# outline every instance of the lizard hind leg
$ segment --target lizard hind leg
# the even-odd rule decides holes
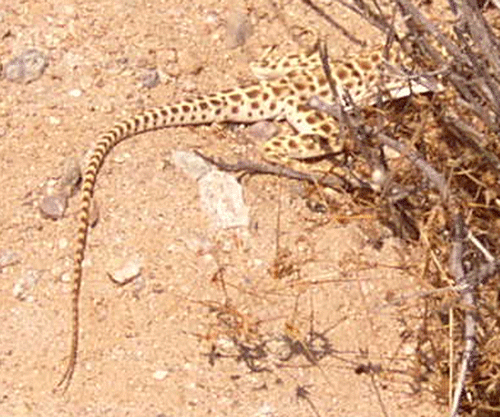
[[[306,161],[311,159],[318,158],[335,152],[329,145],[328,138],[317,134],[305,134],[285,135],[281,135],[274,137],[267,141],[262,146],[262,151],[264,158],[270,162],[285,165],[293,165],[293,161]]]

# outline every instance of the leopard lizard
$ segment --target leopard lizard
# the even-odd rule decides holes
[[[333,104],[335,99],[324,72],[318,52],[310,54],[292,54],[280,59],[264,59],[253,65],[252,69],[260,81],[245,87],[238,87],[219,92],[186,99],[178,103],[153,108],[120,121],[99,136],[83,174],[72,274],[72,331],[69,358],[64,375],[57,387],[65,391],[69,386],[77,363],[79,335],[79,301],[82,278],[82,269],[88,232],[91,203],[98,173],[108,153],[123,140],[145,132],[167,127],[230,122],[249,123],[283,117],[298,133],[294,135],[283,135],[272,138],[263,145],[263,156],[273,162],[283,162],[290,158],[300,158],[320,155],[326,152],[342,152],[344,145],[338,138],[338,126],[332,118],[309,107],[308,100],[314,96]],[[358,106],[370,105],[382,88],[388,92],[402,85],[401,77],[396,77],[396,82],[386,75],[386,66],[399,68],[403,60],[401,50],[396,47],[388,49],[383,45],[347,58],[330,60],[331,73],[338,96],[347,91]]]

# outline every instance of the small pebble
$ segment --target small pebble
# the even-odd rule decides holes
[[[127,260],[124,265],[120,268],[108,273],[110,279],[117,284],[122,285],[129,283],[135,279],[140,275],[142,266],[142,262],[139,257],[135,257],[135,258]]]
[[[131,154],[127,152],[120,154],[115,156],[113,159],[114,162],[119,164],[123,163],[131,158]]]
[[[48,64],[47,57],[40,51],[36,49],[29,49],[17,57],[16,57],[6,64],[4,71],[5,76],[10,82],[28,83],[36,80],[40,78]]]
[[[39,208],[43,216],[50,219],[55,220],[61,219],[64,215],[65,211],[67,207],[67,198],[59,194],[49,195],[44,197],[40,203]]]
[[[71,283],[72,273],[68,271],[68,272],[63,273],[60,278],[61,282],[66,283]]]
[[[14,285],[13,290],[13,294],[16,299],[23,301],[32,301],[33,297],[30,293],[34,288],[36,284],[40,278],[40,271],[30,270],[25,273]]]
[[[142,76],[142,85],[144,88],[148,88],[150,89],[156,87],[160,82],[160,76],[157,70],[155,69],[150,69],[152,70],[148,70],[146,74]]]
[[[58,243],[58,246],[60,250],[64,250],[65,249],[69,246],[69,242],[68,239],[64,238],[61,238]]]
[[[66,197],[69,197],[73,195],[82,176],[80,164],[78,158],[74,157],[70,157],[65,160],[62,175],[58,185],[58,189],[60,194]]]
[[[76,98],[81,97],[82,93],[83,94],[81,90],[79,89],[73,89],[68,92],[68,93],[70,96]]]
[[[0,271],[1,273],[1,269],[19,262],[20,259],[19,254],[11,250],[6,249],[8,250],[1,250],[0,253]]]
[[[255,415],[258,417],[271,417],[275,415],[277,410],[274,409],[270,404],[264,403],[264,404],[260,406],[260,407]]]
[[[49,118],[49,122],[50,124],[55,126],[60,125],[61,121],[62,120],[54,116],[50,116]]]
[[[161,381],[165,379],[168,376],[169,372],[165,370],[158,370],[153,373],[153,378],[156,380]]]
[[[218,14],[214,11],[209,11],[211,12],[208,12],[205,18],[205,22],[208,24],[213,25],[220,23],[219,22]]]

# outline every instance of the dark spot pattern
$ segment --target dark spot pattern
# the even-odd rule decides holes
[[[282,87],[274,86],[271,88],[274,94],[279,97],[280,95],[281,97],[282,93],[288,90],[286,87]]]
[[[331,125],[326,123],[324,124],[323,124],[319,127],[324,133],[328,134],[333,130]]]
[[[310,124],[313,124],[317,122],[317,119],[314,114],[312,114],[306,117],[306,122]]]
[[[348,74],[346,70],[344,69],[338,69],[336,72],[336,74],[337,78],[341,81],[345,80],[348,76]]]
[[[359,60],[358,63],[359,67],[364,71],[370,71],[372,68],[371,63],[365,60]]]
[[[252,90],[247,90],[245,93],[248,98],[253,99],[257,98],[260,94],[260,90],[258,89],[250,89]]]

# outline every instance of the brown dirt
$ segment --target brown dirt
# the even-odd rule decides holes
[[[365,218],[341,224],[332,216],[311,213],[297,192],[298,184],[270,177],[258,177],[244,180],[245,196],[253,221],[247,242],[230,233],[215,235],[200,207],[196,183],[171,165],[171,151],[196,149],[221,157],[258,158],[257,145],[240,132],[216,127],[180,128],[152,132],[125,142],[110,154],[98,179],[97,194],[101,216],[89,239],[82,294],[81,344],[76,374],[66,395],[51,392],[63,373],[68,350],[70,313],[70,284],[64,280],[71,268],[78,199],[72,197],[66,217],[56,222],[42,217],[36,206],[48,185],[60,175],[64,161],[73,156],[81,157],[99,134],[117,119],[147,107],[171,102],[189,94],[211,92],[251,80],[248,63],[258,57],[266,46],[276,45],[281,53],[299,50],[314,37],[305,29],[333,33],[297,0],[276,7],[272,1],[256,0],[247,3],[255,33],[242,48],[229,49],[225,24],[237,10],[231,0],[97,1],[26,1],[9,3],[0,13],[0,59],[2,63],[33,46],[49,54],[49,66],[41,79],[26,85],[0,80],[0,156],[2,186],[0,200],[0,250],[16,251],[20,261],[0,271],[0,416],[205,416],[209,415],[254,416],[353,415],[428,416],[443,414],[431,395],[412,393],[410,375],[412,344],[401,340],[409,325],[397,307],[379,308],[388,294],[415,292],[421,284],[408,268],[420,259],[418,251],[393,238],[385,240],[382,249],[373,248],[367,230],[388,234]],[[211,342],[224,331],[206,304],[227,301],[250,322],[260,321],[261,333],[282,333],[288,323],[301,341],[312,328],[324,335],[334,351],[314,364],[303,353],[286,362],[271,364],[268,372],[252,373],[243,361],[222,357],[209,364]],[[105,276],[110,267],[137,254],[144,260],[141,279],[120,289]],[[277,281],[268,271],[276,258],[276,237],[280,233],[280,246],[290,252],[298,272]],[[13,295],[13,287],[32,270],[41,277],[23,301]],[[336,18],[364,38],[373,34],[347,11],[337,11]],[[140,83],[149,68],[158,68],[162,84],[148,91]],[[356,49],[336,32],[328,38],[335,54]],[[356,375],[355,368],[370,361],[394,372]],[[220,266],[227,293],[212,279]],[[156,371],[166,371],[156,380]]]

